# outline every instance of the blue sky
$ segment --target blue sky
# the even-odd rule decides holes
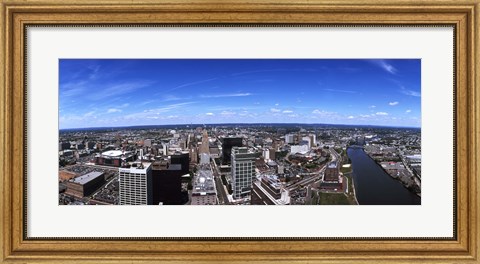
[[[72,128],[173,124],[246,123],[316,123],[400,126],[420,127],[421,115],[421,61],[417,59],[368,60],[364,59],[61,59],[59,63],[59,123],[61,129]]]

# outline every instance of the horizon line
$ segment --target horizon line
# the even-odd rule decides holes
[[[362,124],[342,124],[320,123],[268,123],[260,122],[258,123],[195,123],[185,124],[187,123],[179,124],[167,124],[145,125],[138,125],[116,126],[110,126],[88,127],[64,128],[59,128],[59,131],[66,130],[75,130],[96,129],[119,128],[127,128],[144,127],[167,126],[187,126],[194,125],[198,126],[215,125],[256,125],[260,124],[283,125],[317,125],[340,126],[350,126],[371,127],[375,127],[398,128],[410,128],[421,129],[421,126],[417,127],[413,126],[400,126],[384,125]]]

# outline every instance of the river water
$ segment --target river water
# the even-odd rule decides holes
[[[348,156],[352,162],[353,174],[357,199],[360,205],[418,205],[422,203],[420,197],[406,189],[399,181],[395,180],[390,176],[373,160],[366,154],[362,148],[352,147],[347,150]]]

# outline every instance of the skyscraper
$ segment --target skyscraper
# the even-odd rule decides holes
[[[199,153],[201,154],[204,153],[209,154],[209,143],[208,134],[206,130],[203,131],[202,140],[202,145],[201,145]]]
[[[243,145],[243,140],[242,138],[234,137],[227,137],[223,139],[222,147],[223,163],[223,164],[227,164],[230,163],[231,159],[231,155],[232,147],[242,147]]]
[[[147,182],[151,180],[151,163],[135,163],[119,168],[119,205],[145,205],[150,204],[148,194],[149,193],[148,188],[152,185]]]
[[[168,164],[168,162],[162,163],[161,161],[157,161],[152,164],[151,182],[151,186],[149,190],[148,196],[151,196],[150,202],[149,204],[157,205],[161,203],[164,205],[180,205],[182,201],[181,186],[181,178],[183,174],[182,168],[182,164]],[[188,155],[187,158],[188,161]]]
[[[253,153],[248,153],[248,148],[244,147],[233,147],[231,155],[232,173],[232,179],[233,199],[239,199],[246,196],[250,194],[252,186],[252,181],[255,176],[255,161],[256,155]]]

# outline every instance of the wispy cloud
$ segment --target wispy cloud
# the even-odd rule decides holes
[[[192,98],[190,97],[179,97],[175,95],[164,95],[161,100],[163,102],[175,101],[184,100],[188,100]]]
[[[129,82],[118,84],[105,85],[105,88],[100,87],[97,91],[87,96],[91,100],[100,100],[134,92],[142,88],[144,88],[149,86],[154,83],[150,81],[137,81],[135,82]]]
[[[210,112],[208,113],[207,113],[204,115],[210,116],[214,116],[214,114]]]
[[[399,104],[399,102],[395,101],[393,102],[389,102],[390,107],[391,106],[394,106]]]
[[[293,111],[291,110],[285,110],[281,113],[293,113]]]
[[[237,114],[235,112],[229,111],[222,111],[220,114],[223,116],[231,116]]]
[[[421,93],[419,92],[415,92],[417,91],[409,90],[404,88],[400,90],[400,92],[406,95],[411,96],[417,97],[421,97]]]
[[[354,116],[349,116],[346,118],[350,119],[354,119]]]
[[[89,81],[90,80],[94,80],[98,78],[99,76],[100,65],[91,65],[93,66],[89,66],[88,69],[92,71],[90,73],[88,76]]]
[[[144,106],[155,102],[158,100],[148,100],[144,101],[140,103],[137,104],[137,106]]]
[[[90,117],[94,116],[95,112],[96,111],[91,111],[86,113],[82,116],[85,117]]]
[[[409,113],[412,111],[409,109],[408,109],[404,112]]]
[[[122,112],[122,110],[120,109],[115,108],[111,108],[107,110],[107,113],[111,113]]]
[[[165,91],[166,92],[170,92],[178,89],[181,88],[192,86],[204,83],[210,82],[216,80],[220,79],[218,78],[208,78],[210,79],[205,79],[197,81],[186,83],[179,85],[169,90]]]
[[[230,94],[214,94],[204,95],[200,95],[201,98],[216,98],[233,97],[241,97],[250,96],[253,94],[249,93],[232,93]]]
[[[406,95],[416,97],[421,97],[421,93],[407,88],[399,81],[394,79],[387,79],[393,82],[398,85],[399,89],[400,88],[399,92]]]
[[[376,65],[380,67],[384,70],[394,75],[396,75],[398,71],[394,66],[388,63],[384,60],[380,59],[374,59],[369,61]]]
[[[372,109],[377,107],[374,105],[372,105],[368,107],[368,108]]]
[[[258,70],[246,71],[242,72],[232,73],[231,76],[238,76],[243,75],[260,73],[275,72],[314,72],[318,71],[317,69],[309,68],[299,69],[301,68],[296,68],[288,69],[284,68],[281,68],[277,69],[266,69]]]
[[[385,112],[377,112],[376,115],[382,116],[386,116],[389,114]]]
[[[164,113],[168,112],[175,109],[175,110],[180,108],[184,106],[196,103],[197,102],[184,102],[186,103],[181,103],[168,105],[163,107],[150,109],[147,109],[142,112],[133,113],[128,115],[124,116],[125,119],[149,118],[156,117],[157,117]]]
[[[355,91],[349,90],[333,89],[323,89],[321,90],[332,92],[348,93],[358,93]]]

